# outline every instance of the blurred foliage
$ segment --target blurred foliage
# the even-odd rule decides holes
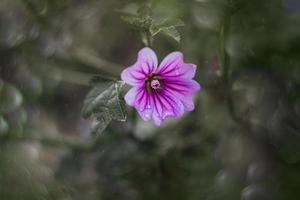
[[[154,0],[150,1],[130,0],[126,1],[112,0],[0,0],[0,199],[8,200],[75,199],[151,200],[155,199],[196,200],[200,199],[215,200],[253,200],[295,200],[300,198],[300,125],[300,6],[298,0],[254,0],[250,1],[236,0]],[[185,60],[197,64],[198,68],[195,79],[202,85],[202,89],[195,97],[196,109],[179,120],[169,120],[159,128],[141,120],[132,108],[127,108],[127,122],[110,121],[113,119],[124,120],[125,116],[120,101],[120,97],[114,83],[106,80],[118,80],[121,70],[135,61],[137,53],[145,44],[152,46],[161,58],[172,51],[179,50],[185,53]],[[92,129],[103,122],[105,131],[96,138],[91,135]],[[100,113],[114,111],[108,107],[114,108],[117,113],[110,113],[108,120],[99,121]],[[80,119],[81,109],[88,116],[95,116],[98,121]],[[98,79],[91,84],[90,79],[96,75]],[[86,95],[91,98],[84,101]]]

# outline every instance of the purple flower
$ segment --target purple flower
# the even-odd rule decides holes
[[[149,48],[143,48],[138,54],[138,58],[135,64],[122,71],[121,78],[128,84],[133,86],[125,96],[125,100],[128,105],[134,106],[144,121],[152,120],[156,125],[160,125],[163,120],[167,117],[179,118],[183,115],[184,111],[191,111],[194,109],[194,105],[192,97],[194,93],[200,90],[200,85],[192,79],[195,75],[196,69],[196,65],[183,62],[183,54],[180,52],[174,52],[165,57],[159,66],[155,52]]]

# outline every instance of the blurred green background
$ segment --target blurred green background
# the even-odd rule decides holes
[[[160,128],[141,120],[133,109],[128,107],[127,122],[112,122],[103,133],[96,137],[90,134],[94,121],[82,119],[80,113],[86,95],[91,88],[89,81],[94,74],[119,79],[120,72],[135,61],[137,53],[144,45],[139,31],[121,16],[135,13],[147,1],[95,0],[0,0],[0,200],[190,200],[300,200],[300,2],[295,0],[155,0],[151,2],[151,16],[155,21],[170,18],[179,19],[186,25],[178,27],[175,39],[167,34],[159,34],[154,37],[152,47],[157,53],[160,60],[169,53],[178,49],[184,53],[186,61],[196,63],[198,67],[196,78],[203,88],[195,97],[196,109],[179,120],[168,120]]]

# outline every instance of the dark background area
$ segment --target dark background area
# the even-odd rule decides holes
[[[133,12],[145,1],[96,0],[0,0],[0,200],[170,200],[296,200],[300,199],[300,10],[299,0],[153,0],[153,19],[180,18],[186,25],[178,28],[181,38],[180,44],[163,34],[155,36],[152,48],[156,51],[160,60],[170,52],[179,50],[184,53],[186,61],[197,64],[198,68],[195,78],[203,88],[195,97],[196,110],[177,120],[169,120],[160,127],[142,121],[133,109],[128,107],[127,122],[112,122],[103,133],[96,136],[91,135],[92,120],[83,120],[80,114],[85,96],[91,88],[89,81],[93,75],[119,78],[121,71],[134,62],[138,51],[144,47],[139,32],[121,19],[122,12]],[[229,22],[225,35],[221,35],[225,19]]]

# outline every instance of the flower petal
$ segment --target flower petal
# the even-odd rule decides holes
[[[170,93],[162,92],[164,93],[158,93],[156,97],[158,102],[161,106],[161,110],[162,111],[158,110],[159,112],[158,113],[161,119],[163,120],[167,117],[178,117],[182,115],[183,113],[182,105],[180,101],[178,101],[177,97],[176,97]]]
[[[177,118],[181,117],[183,115],[184,111],[184,106],[178,97],[174,95],[174,94],[167,90],[164,90],[162,94],[161,95],[162,99],[164,99],[169,104],[172,109],[171,112],[169,109],[165,115],[167,116],[171,116]]]
[[[149,75],[151,73],[156,70],[158,64],[157,57],[154,51],[151,49],[147,47],[146,47],[139,51],[138,55],[138,59],[137,64],[138,62],[140,66],[138,67],[141,67],[144,73]]]
[[[196,74],[196,70],[197,66],[195,64],[189,63],[183,63],[182,67],[181,67],[177,70],[179,70],[178,76],[179,76],[183,78],[190,79],[194,78],[195,74]]]
[[[166,89],[170,93],[174,96],[175,96],[180,100],[184,107],[185,112],[186,111],[190,111],[194,110],[195,105],[194,107],[193,96],[191,95],[185,95],[181,93],[180,93],[177,91]]]
[[[183,98],[180,99],[182,103],[184,106],[185,111],[193,111],[195,107],[192,96],[185,96],[187,97]]]
[[[147,76],[138,68],[136,64],[123,70],[121,74],[121,79],[126,83],[133,86],[139,85],[143,84]]]
[[[173,52],[171,53],[165,57],[159,66],[157,73],[162,74],[166,74],[173,71],[174,70],[183,63],[183,54],[180,52]]]
[[[136,99],[134,105],[134,106],[140,115],[142,119],[146,121],[150,120],[153,112],[153,107],[154,107],[152,98],[144,88],[140,88],[140,92],[137,93]]]
[[[156,55],[152,49],[148,48],[143,48],[143,49],[139,51],[137,60],[135,64],[123,70],[121,74],[121,79],[127,83],[128,84],[133,86],[138,85],[142,85],[149,74],[156,70],[157,66],[157,59]]]
[[[178,77],[187,79],[191,79],[195,76],[196,70],[196,65],[191,63],[185,63],[183,60],[183,54],[180,52],[174,52],[165,57],[165,58],[161,63],[157,71],[157,73],[165,77]]]
[[[154,123],[158,126],[160,125],[163,120],[163,106],[159,100],[157,96],[157,93],[153,92],[151,96],[153,100],[154,109],[153,110],[152,119]]]
[[[134,106],[135,101],[138,94],[138,92],[142,92],[140,91],[140,87],[134,87],[130,89],[127,93],[124,98],[127,104],[131,106]]]
[[[163,120],[159,115],[157,112],[158,111],[154,111],[152,115],[152,121],[153,121],[155,125],[160,126],[163,121]]]
[[[191,95],[195,93],[200,90],[200,84],[194,80],[185,79],[179,78],[166,78],[164,82],[164,87],[171,90],[175,91],[181,94],[186,96],[187,95]]]

